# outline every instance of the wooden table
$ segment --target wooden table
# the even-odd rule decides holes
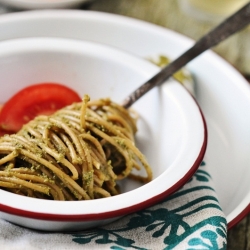
[[[177,0],[98,0],[83,6],[84,9],[120,14],[154,23],[161,26],[169,28],[184,34],[194,39],[197,39],[210,29],[214,24],[198,22],[194,19],[185,15],[178,9]],[[245,58],[247,48],[246,44],[250,42],[250,32],[243,31],[238,34],[233,36],[213,50],[226,59],[242,72],[246,74],[250,75],[250,57]],[[232,229],[228,233],[228,250],[250,250],[250,215],[244,219]],[[235,45],[241,44],[242,50],[240,54],[235,52]],[[186,20],[183,22],[179,21],[181,20]]]

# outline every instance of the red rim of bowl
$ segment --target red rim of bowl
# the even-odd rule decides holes
[[[227,229],[231,229],[235,226],[248,215],[249,215],[250,211],[250,204],[248,204],[248,206],[244,209],[243,210],[240,214],[230,221],[227,226],[229,228]]]

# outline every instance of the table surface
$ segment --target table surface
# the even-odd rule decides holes
[[[194,39],[198,38],[207,32],[215,24],[203,23],[196,20],[181,13],[176,0],[101,0],[90,2],[84,9],[93,10],[119,14],[151,22],[161,26],[169,28],[186,35]],[[240,42],[243,48],[243,50],[246,49],[245,43],[250,40],[250,36],[246,37],[245,31],[243,31],[236,35],[235,35],[215,48],[214,51],[219,54],[235,66],[239,70],[245,74],[250,75],[250,56],[247,58],[242,58],[242,54],[240,55],[236,54],[234,49],[236,44]],[[228,250],[250,250],[250,214],[228,232]],[[183,22],[179,21],[181,20],[186,20]],[[193,27],[190,31],[189,27]]]
[[[79,7],[83,9],[99,11],[118,14],[144,20],[177,31],[196,40],[212,28],[215,24],[200,22],[190,16],[185,15],[178,7],[177,0],[101,0],[94,0]],[[250,26],[244,30],[233,36],[214,48],[214,51],[223,57],[237,68],[241,72],[248,77],[249,82],[250,80],[250,51],[249,47],[250,35]],[[228,232],[228,250],[250,250],[250,215],[245,218]],[[240,43],[241,49],[240,53],[236,48]]]

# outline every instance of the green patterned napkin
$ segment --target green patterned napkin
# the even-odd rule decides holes
[[[16,226],[0,219],[0,242],[1,250],[37,250],[41,249],[56,250],[64,250],[87,249],[91,250],[100,249],[111,249],[116,250],[133,249],[144,250],[148,249],[157,250],[163,249],[208,250],[226,249],[227,222],[218,202],[211,178],[207,171],[206,163],[203,161],[200,167],[190,181],[181,189],[160,203],[149,208],[124,217],[108,225],[98,228],[77,233],[47,233],[35,231]]]

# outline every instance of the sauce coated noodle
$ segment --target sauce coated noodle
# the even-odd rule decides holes
[[[101,198],[119,194],[117,181],[129,177],[145,183],[152,179],[152,171],[144,156],[134,144],[134,135],[136,131],[136,118],[127,110],[108,99],[102,99],[95,101],[90,101],[86,95],[81,103],[75,103],[60,110],[50,116],[39,116],[27,124],[16,134],[0,137],[0,188],[18,194],[38,198],[60,200],[84,200]],[[138,169],[145,168],[145,177],[130,173],[134,169]]]

